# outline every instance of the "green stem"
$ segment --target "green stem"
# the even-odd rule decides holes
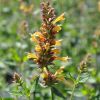
[[[76,87],[79,82],[80,76],[80,72],[74,84],[72,91],[72,93],[69,100],[72,100],[74,92]]]
[[[33,94],[33,100],[36,100],[36,91],[38,83],[39,77],[37,77],[35,85],[35,88]]]
[[[72,93],[70,97],[70,100],[72,100],[73,96],[76,86],[76,84],[74,84],[74,86],[72,90]]]
[[[52,90],[52,86],[51,88],[51,100],[54,100],[54,95]]]
[[[31,100],[31,98],[32,97],[28,96],[28,100]]]

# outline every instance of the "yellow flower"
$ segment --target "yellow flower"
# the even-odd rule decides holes
[[[56,76],[62,73],[64,69],[64,66],[61,67],[56,71],[54,75]]]
[[[58,40],[54,40],[52,39],[50,43],[52,44],[50,45],[60,46],[61,44],[62,39]]]
[[[24,13],[28,13],[31,12],[33,8],[33,4],[32,4],[28,6],[23,3],[20,5],[20,11],[21,9]]]
[[[41,47],[38,45],[36,45],[35,48],[36,51],[39,52],[41,51]]]
[[[61,27],[59,26],[55,26],[52,31],[55,32],[59,32],[61,29]]]
[[[57,57],[56,60],[67,61],[70,59],[68,56],[66,57]]]
[[[20,6],[20,10],[23,10],[25,7],[26,6],[22,3]]]
[[[65,18],[64,17],[64,13],[62,14],[53,21],[52,23],[55,24],[60,21],[64,20]]]
[[[45,37],[42,34],[41,32],[36,32],[32,34],[30,40],[38,43],[39,41],[42,41],[42,42],[45,41]],[[37,39],[39,37],[39,39]],[[41,39],[39,40],[39,39]]]
[[[61,45],[61,41],[63,40],[57,40],[55,44],[56,46],[60,46]]]
[[[52,52],[56,54],[60,53],[60,50],[55,48],[56,49],[52,49]]]
[[[43,74],[42,72],[40,76],[42,76],[40,77],[44,79],[48,78],[48,76],[44,71]]]
[[[43,71],[47,74],[48,74],[47,68],[45,67],[43,67]]]
[[[48,78],[48,72],[45,66],[43,69],[43,71],[40,76],[44,79],[47,78]]]
[[[49,42],[48,44],[47,42],[44,46],[44,47],[46,50],[47,52],[49,50],[50,46]]]
[[[38,40],[36,38],[34,34],[32,34],[30,40],[34,42],[37,42],[38,44]]]
[[[41,32],[35,32],[34,35],[38,37],[43,37],[43,36]]]
[[[36,32],[33,34],[37,37],[39,37],[41,42],[44,42],[46,39],[41,32]]]
[[[64,66],[60,67],[55,73],[54,76],[55,76],[57,81],[61,82],[67,86],[69,87],[73,87],[73,83],[74,84],[72,80],[68,79],[64,79],[66,78],[62,75],[63,69],[64,71]]]
[[[28,53],[27,58],[30,59],[37,59],[37,56],[36,55],[32,53]]]

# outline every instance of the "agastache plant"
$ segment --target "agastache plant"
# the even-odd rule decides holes
[[[55,91],[55,94],[61,97],[65,100],[67,99],[62,95],[62,93],[57,90],[54,85],[61,83],[62,83],[67,86],[71,87],[72,91],[71,91],[69,100],[73,100],[74,93],[76,88],[79,83],[81,83],[83,78],[87,79],[88,71],[88,66],[90,66],[91,57],[90,54],[86,55],[86,57],[80,62],[78,70],[78,74],[76,75],[69,75],[68,79],[70,80],[66,79],[66,75],[63,74],[64,68],[66,67],[62,66],[58,69],[56,68],[57,70],[52,72],[50,69],[53,69],[57,65],[53,62],[57,60],[68,62],[70,58],[67,56],[63,57],[59,57],[60,51],[59,47],[61,44],[62,39],[58,40],[56,39],[56,35],[59,33],[62,28],[60,27],[62,26],[57,23],[65,20],[64,14],[63,12],[60,16],[56,17],[54,8],[52,8],[50,4],[48,2],[46,3],[42,2],[44,3],[41,3],[41,11],[42,23],[39,31],[34,32],[36,33],[31,34],[31,38],[30,39],[35,45],[34,51],[27,54],[27,57],[28,59],[34,61],[32,62],[38,65],[37,69],[40,69],[40,71],[36,77],[35,78],[34,80],[33,77],[30,81],[31,86],[28,87],[26,83],[20,75],[16,73],[14,75],[14,82],[18,84],[18,89],[19,91],[19,88],[21,93],[26,95],[29,100],[31,100],[31,96],[33,92],[34,96],[34,100],[35,100],[35,97],[37,83],[40,83],[41,86],[46,87],[50,87],[51,89],[52,100],[54,100],[54,96],[53,94]],[[34,90],[35,92],[31,91],[31,88],[33,88],[33,82],[36,78],[36,85]],[[20,88],[21,86],[21,90]],[[77,77],[74,77],[75,76]]]
[[[35,48],[34,52],[28,53],[28,59],[34,60],[32,61],[35,62],[42,71],[41,75],[39,76],[42,77],[44,82],[42,83],[45,85],[49,86],[57,82],[60,78],[56,77],[59,76],[57,75],[62,73],[64,68],[63,66],[54,73],[54,74],[51,72],[49,70],[50,65],[54,65],[54,62],[55,60],[68,61],[69,57],[68,56],[66,57],[60,57],[56,55],[60,53],[60,51],[57,47],[61,45],[61,40],[56,40],[56,33],[57,35],[60,30],[61,30],[61,26],[57,24],[59,22],[64,20],[65,19],[64,17],[64,13],[60,15],[60,16],[56,18],[55,12],[54,8],[51,7],[49,3],[43,3],[45,2],[41,3],[41,8],[42,20],[42,24],[40,28],[40,31],[38,31],[32,34],[31,37],[31,41],[35,43]]]

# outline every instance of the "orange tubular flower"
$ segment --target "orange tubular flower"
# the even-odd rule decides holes
[[[55,26],[52,31],[54,33],[58,33],[61,29],[61,27],[59,26]]]
[[[30,59],[37,59],[37,56],[36,55],[32,53],[28,53],[27,58]]]
[[[35,51],[37,52],[41,52],[42,48],[38,45],[35,46]]]
[[[56,57],[56,60],[67,61],[71,59],[67,56],[68,57]]]
[[[60,21],[64,20],[65,18],[64,17],[64,13],[62,14],[53,21],[52,23],[55,24]]]
[[[56,54],[60,53],[60,50],[55,48],[56,49],[52,49],[52,51],[55,55]]]
[[[41,42],[44,42],[46,39],[41,32],[36,32],[34,33],[35,37],[39,38],[40,43]]]
[[[35,36],[36,35],[32,34],[30,40],[34,42],[38,43],[38,41]]]
[[[60,46],[61,45],[61,41],[63,40],[57,40],[55,43],[56,46]]]
[[[62,73],[64,69],[64,66],[61,66],[63,67],[59,67],[61,68],[57,70],[54,75],[56,76]]]

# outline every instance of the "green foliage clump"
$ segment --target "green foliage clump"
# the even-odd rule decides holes
[[[61,51],[60,56],[64,56],[68,55],[71,59],[70,58],[68,62],[54,61],[54,67],[52,66],[49,67],[50,72],[55,73],[61,66],[65,66],[62,73],[59,77],[65,76],[64,77],[65,80],[61,82],[61,80],[58,85],[56,83],[51,86],[45,86],[38,81],[44,81],[38,77],[42,71],[38,68],[37,64],[32,61],[27,59],[27,53],[30,51],[34,51],[35,44],[31,43],[29,39],[30,37],[30,33],[33,33],[38,30],[41,25],[41,21],[40,16],[41,10],[40,6],[41,0],[0,0],[0,100],[21,100],[25,99],[25,100],[29,99],[30,100],[34,98],[34,100],[48,100],[52,99],[57,100],[64,100],[68,99],[73,100],[100,100],[100,85],[99,87],[100,81],[100,13],[100,0],[50,0],[50,4],[54,7],[57,15],[62,14],[60,13],[65,12],[65,19],[62,24],[62,29],[59,34],[56,35],[57,39],[63,39],[61,47]],[[69,84],[72,86],[70,88]],[[41,87],[41,85],[44,86],[45,87]]]

